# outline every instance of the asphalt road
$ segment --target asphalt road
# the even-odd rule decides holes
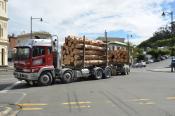
[[[116,76],[109,79],[97,80],[88,80],[66,84],[60,84],[58,83],[52,86],[40,87],[31,87],[27,85],[23,82],[17,82],[10,73],[3,77],[1,75],[0,83],[0,106],[12,107],[16,113],[20,116],[84,116],[175,116],[175,109],[174,111],[175,103],[175,73],[171,73],[168,67],[170,60],[166,60],[158,63],[150,64],[145,68],[138,68],[132,69],[129,76]],[[4,83],[9,84],[5,88],[1,87]],[[4,79],[10,79],[7,81],[1,81]],[[161,69],[160,71],[157,69]]]

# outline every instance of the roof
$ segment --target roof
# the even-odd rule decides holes
[[[107,37],[108,41],[115,41],[124,42],[125,38],[112,37],[108,37],[108,39]],[[99,40],[106,41],[105,37],[98,37],[97,40]]]
[[[36,46],[51,46],[51,39],[28,39],[26,40],[22,40],[18,41],[16,47],[25,46],[29,47]]]
[[[110,45],[123,46],[129,46],[125,43],[116,41],[113,41],[108,43]]]
[[[32,36],[44,35],[48,37],[51,37],[51,34],[48,32],[32,32]],[[26,37],[30,37],[31,33],[26,33],[24,34],[19,35],[16,37],[21,38]]]

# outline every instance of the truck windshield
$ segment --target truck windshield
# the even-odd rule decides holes
[[[15,52],[14,59],[17,60],[25,60],[29,58],[30,54],[30,48],[28,47],[17,47],[16,50],[16,54]]]

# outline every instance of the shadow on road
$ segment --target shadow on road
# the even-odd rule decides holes
[[[0,91],[13,84],[14,83],[5,83],[1,84],[0,82]]]
[[[11,90],[22,89],[34,88],[43,87],[47,87],[45,86],[41,86],[37,84],[35,85],[30,85],[25,82],[23,82],[19,84],[12,88]],[[83,79],[81,78],[79,79],[77,79],[72,82],[73,83],[86,82],[90,82],[95,81],[93,82],[100,81],[104,81],[105,79],[97,80],[90,78]],[[62,86],[63,85],[67,85],[63,83],[58,79],[59,80],[55,80],[57,81],[53,84],[53,86],[58,85]],[[115,77],[111,76],[113,77],[106,79],[108,80],[115,78],[117,77]],[[117,76],[120,77],[125,77],[123,75],[121,76]]]

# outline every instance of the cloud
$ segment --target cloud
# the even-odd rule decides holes
[[[149,38],[160,26],[166,24],[165,20],[163,20],[161,16],[162,9],[162,4],[166,4],[167,9],[168,8],[168,4],[174,2],[174,0],[88,0],[90,1],[84,0],[75,0],[77,1],[71,0],[24,0],[26,1],[18,0],[9,0],[9,18],[11,19],[9,22],[9,27],[10,33],[14,32],[19,34],[23,30],[29,33],[30,27],[30,16],[37,17],[43,17],[45,22],[41,23],[34,21],[33,27],[35,31],[41,30],[48,31],[52,33],[60,35],[62,38],[70,34],[80,35],[84,33],[104,33],[104,30],[111,31],[116,31],[121,30],[135,34],[139,38],[135,38],[134,42],[138,43],[139,42]]]

